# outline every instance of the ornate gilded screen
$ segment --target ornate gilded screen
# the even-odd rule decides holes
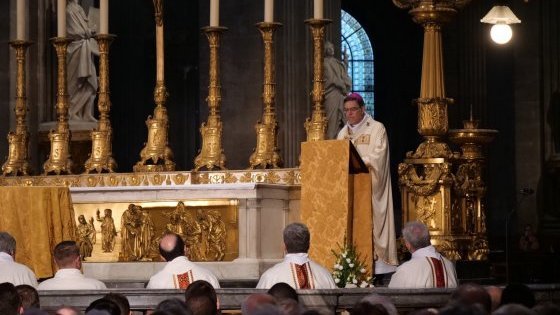
[[[230,261],[238,257],[238,200],[231,199],[162,201],[154,202],[80,203],[74,203],[74,208],[77,219],[77,236],[82,258],[87,262],[160,261],[158,243],[164,233],[173,232],[182,236],[187,248],[187,256],[194,261]]]

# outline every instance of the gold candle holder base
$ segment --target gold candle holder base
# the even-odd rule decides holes
[[[2,166],[2,174],[5,176],[11,175],[15,176],[22,175],[29,175],[31,171],[30,168],[28,151],[29,135],[26,124],[26,115],[27,111],[26,100],[26,54],[27,48],[33,43],[23,40],[15,40],[8,43],[16,52],[16,62],[17,66],[16,73],[16,101],[14,110],[16,119],[16,128],[15,132],[10,131],[8,135],[9,149],[9,154],[7,160]]]
[[[164,106],[168,95],[164,83],[160,80],[156,85],[154,92],[154,99],[157,105],[154,111],[154,116],[149,116],[146,122],[148,129],[148,140],[145,146],[140,153],[141,159],[133,168],[133,172],[150,172],[175,171],[175,164],[173,161],[173,154],[171,150],[168,146],[168,118],[166,109]]]
[[[56,130],[50,130],[49,137],[51,148],[49,158],[43,165],[43,171],[45,175],[56,174],[56,175],[65,174],[71,174],[72,162],[70,158],[69,145],[71,137],[68,121],[68,103],[66,62],[67,50],[67,46],[73,40],[63,37],[58,37],[51,40],[56,49],[57,57],[57,100],[56,105],[57,121]]]
[[[99,34],[95,36],[98,43],[100,55],[99,68],[99,82],[98,105],[100,116],[97,129],[91,132],[92,149],[90,156],[84,165],[86,174],[94,171],[98,173],[109,172],[114,172],[117,166],[115,161],[112,156],[112,130],[109,118],[109,114],[111,106],[109,82],[109,47],[115,37],[113,34]]]
[[[222,147],[222,124],[220,116],[221,90],[220,81],[219,52],[221,34],[228,29],[224,27],[205,27],[202,29],[208,39],[210,49],[209,72],[209,94],[207,98],[209,113],[207,121],[202,123],[200,129],[202,140],[202,147],[199,154],[194,161],[194,170],[197,171],[203,167],[209,170],[216,168],[226,170],[225,164],[226,160]]]
[[[309,19],[304,22],[310,26],[313,39],[313,86],[311,94],[312,102],[312,111],[311,118],[307,118],[304,125],[307,135],[307,141],[317,141],[326,139],[327,120],[323,105],[324,101],[324,81],[323,77],[324,47],[325,26],[331,23],[333,20],[325,19]]]
[[[268,167],[279,168],[282,162],[279,152],[277,141],[278,124],[276,120],[275,103],[275,65],[274,42],[273,37],[275,30],[283,24],[277,23],[262,22],[257,24],[262,36],[264,45],[264,75],[263,92],[262,96],[263,100],[263,113],[262,120],[258,122],[255,126],[257,136],[256,147],[249,160],[250,165],[249,169],[260,167],[264,169]]]

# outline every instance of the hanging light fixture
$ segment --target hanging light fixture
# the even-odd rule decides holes
[[[521,20],[518,19],[508,6],[494,6],[481,20],[482,23],[494,24],[491,29],[490,33],[492,40],[496,43],[501,45],[509,42],[512,37],[513,33],[511,28],[509,24],[521,23]]]

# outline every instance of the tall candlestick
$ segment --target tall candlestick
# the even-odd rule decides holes
[[[108,0],[100,0],[100,29],[99,33],[102,34],[109,34],[109,11]]]
[[[57,5],[57,36],[60,37],[66,37],[66,6],[67,0],[58,0]]]
[[[211,27],[215,27],[219,26],[219,0],[210,0],[210,25]]]
[[[265,3],[264,14],[264,22],[271,23],[273,22],[274,16],[273,11],[274,13],[274,0],[265,0],[264,5]]]
[[[16,11],[16,17],[17,15],[16,24],[16,40],[25,40],[26,34],[26,19],[25,15],[26,9],[26,5],[25,0],[17,0]]]
[[[314,19],[323,19],[323,0],[314,0]]]

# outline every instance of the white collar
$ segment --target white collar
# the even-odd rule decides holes
[[[412,253],[412,258],[416,258],[431,257],[439,259],[441,259],[441,256],[432,245],[430,245],[419,249]]]
[[[308,254],[306,253],[288,253],[290,254],[286,254],[284,260],[286,262],[294,263],[300,265],[302,265],[308,262],[309,262]]]
[[[363,126],[367,119],[370,115],[367,113],[365,113],[363,119],[358,123],[352,126],[348,121],[347,123],[348,129],[352,130],[351,131],[351,133],[355,133],[359,128]]]
[[[80,270],[75,268],[62,268],[64,269],[59,269],[55,274],[55,278],[66,277],[73,277],[77,276],[84,277]]]
[[[0,261],[9,262],[14,262],[14,260],[12,256],[7,253],[3,252],[0,252]]]

